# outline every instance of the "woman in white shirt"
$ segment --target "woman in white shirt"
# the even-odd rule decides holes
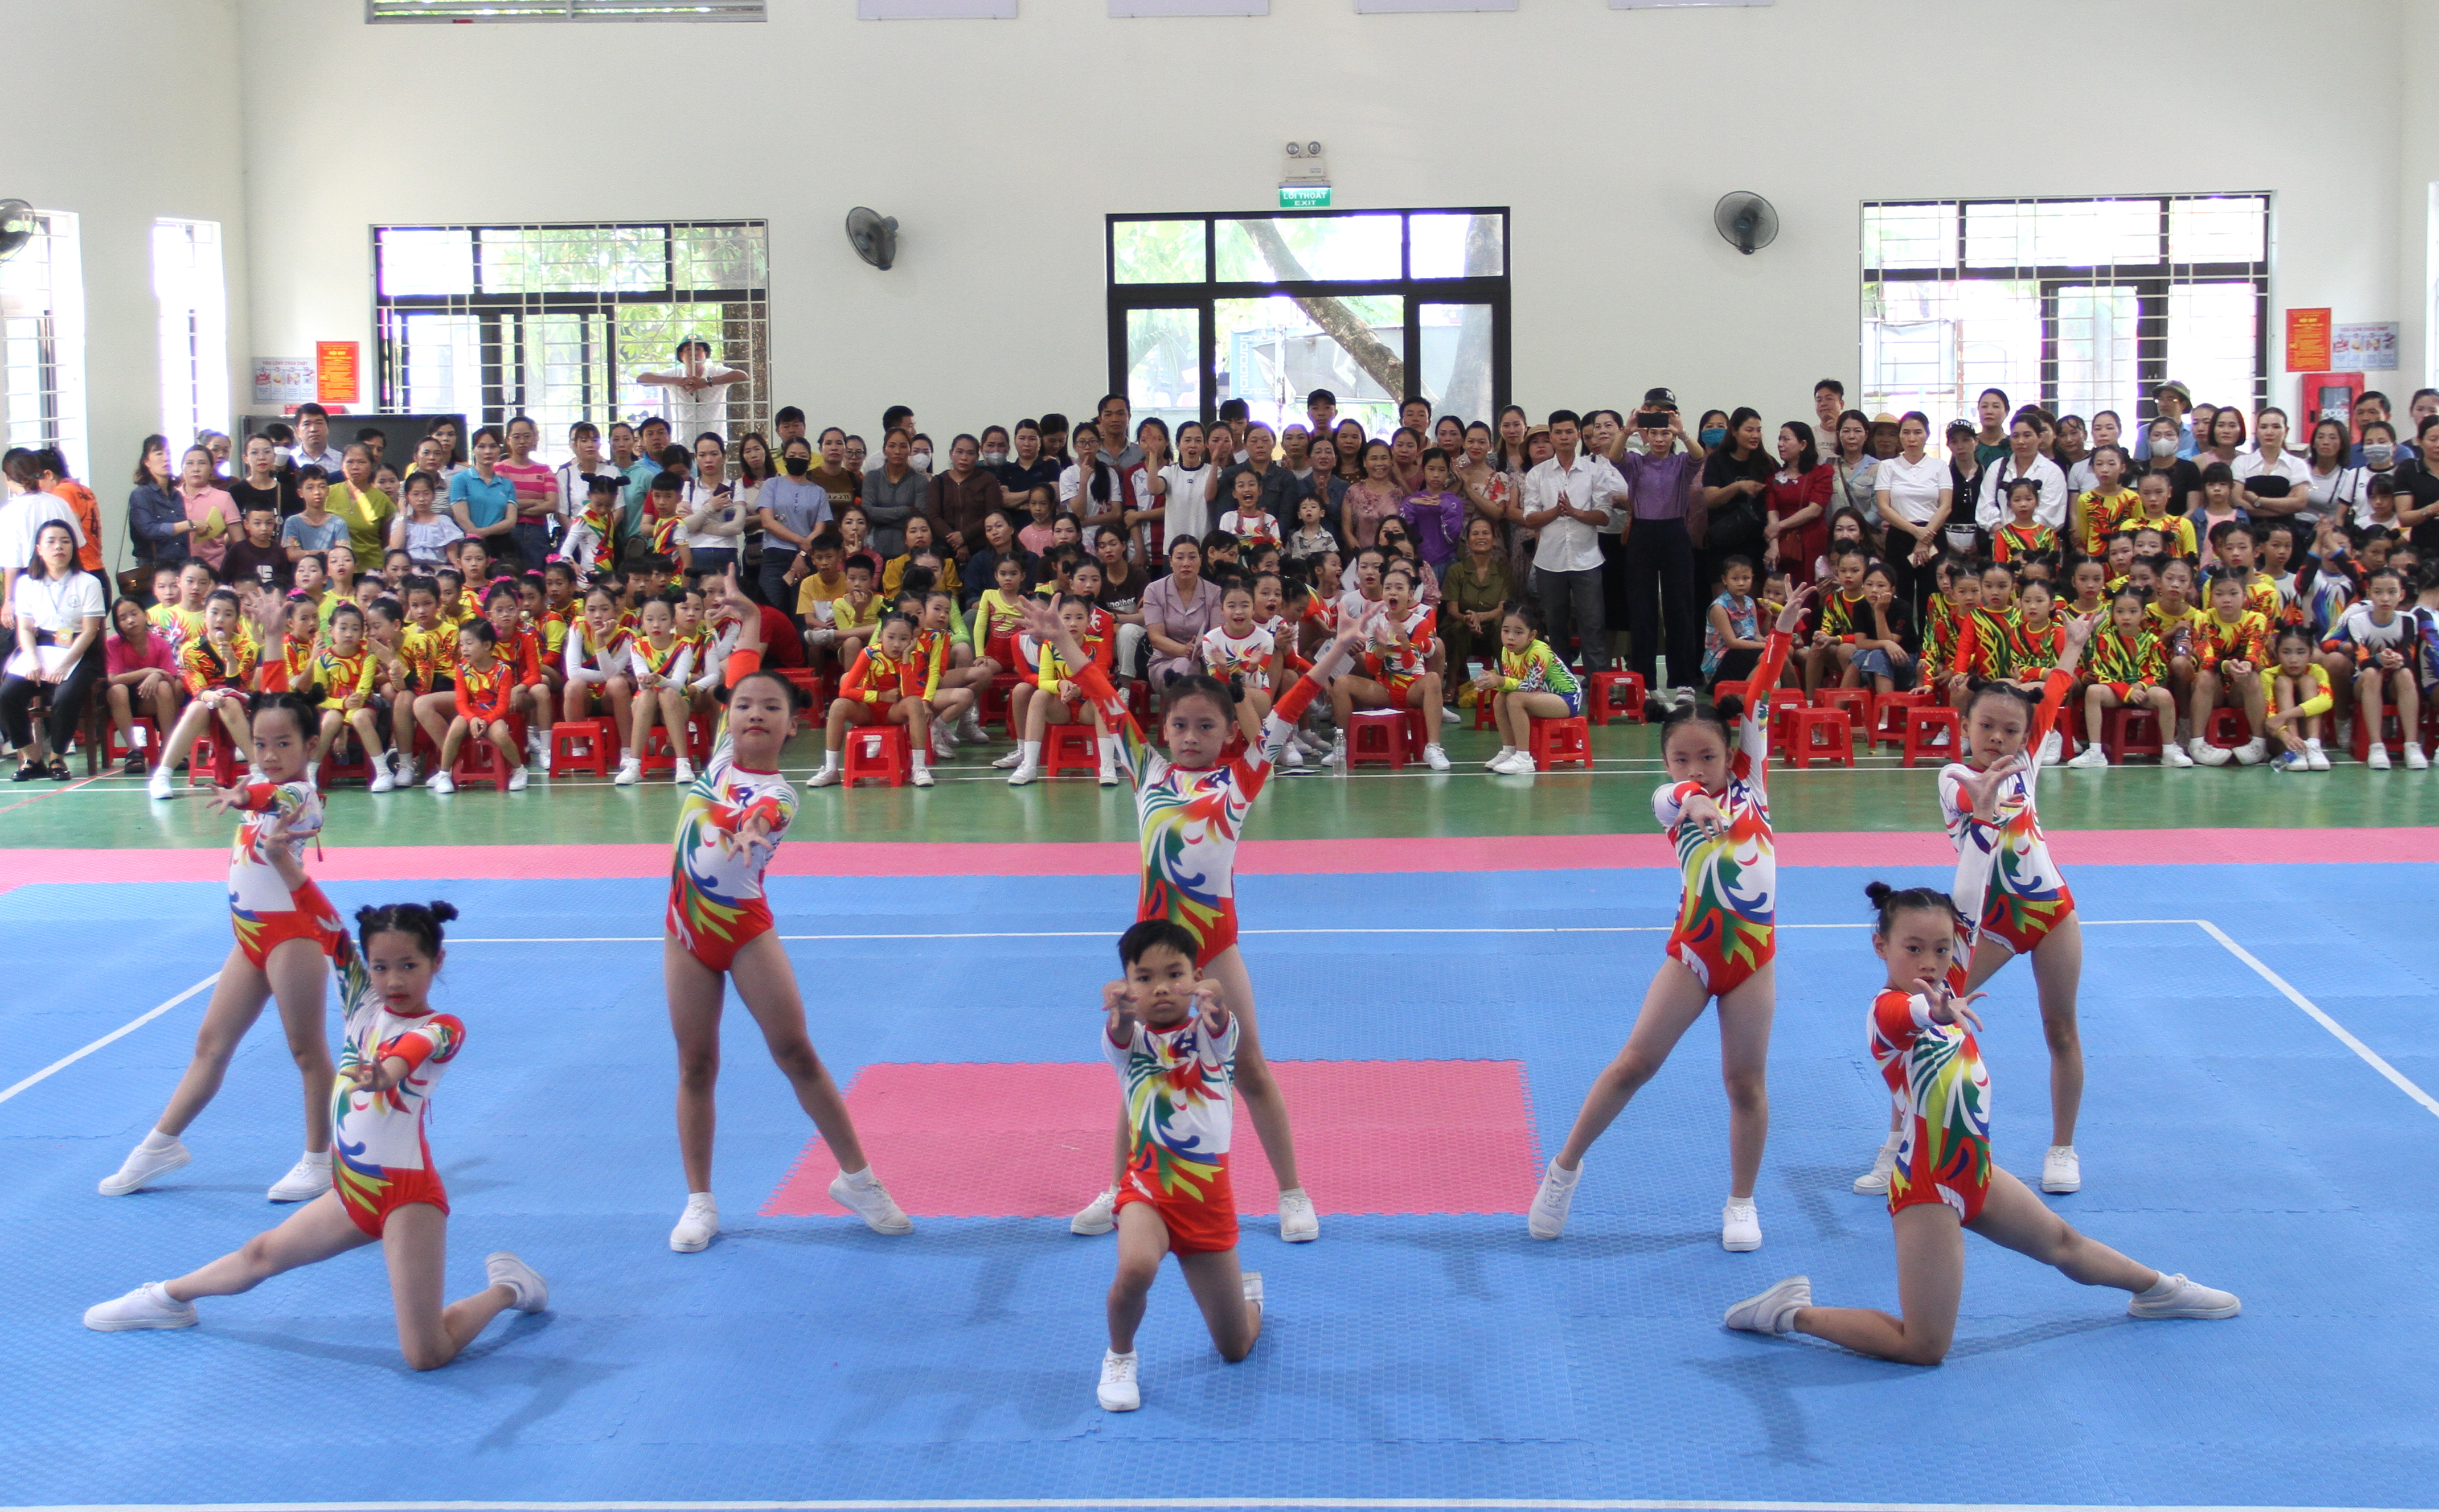
[[[1884,526],[1887,563],[1896,592],[1910,608],[1918,612],[1920,596],[1917,590],[1918,570],[1933,559],[1939,534],[1954,506],[1948,459],[1926,453],[1930,421],[1920,411],[1909,411],[1898,420],[1898,454],[1879,462],[1873,474],[1877,513]]]
[[[739,562],[740,543],[749,510],[727,479],[726,451],[723,442],[716,435],[703,434],[695,442],[695,476],[682,495],[683,519],[674,540],[685,552],[689,569],[719,575]]]
[[[2040,487],[2035,516],[2037,522],[2062,532],[2067,528],[2068,500],[2065,473],[2055,461],[2039,454],[2040,427],[2031,416],[2020,414],[2010,427],[2010,454],[1992,460],[1983,471],[1973,523],[1985,532],[1994,532],[2010,518],[2005,501],[2008,489],[2016,479],[2030,478]]]
[[[2353,501],[2339,499],[2352,471],[2349,464],[2351,436],[2343,422],[2331,418],[2322,418],[2314,426],[2305,459],[2305,483],[2309,510],[2317,517],[2327,516],[2350,506]]]
[[[2254,518],[2310,515],[2305,497],[2309,472],[2303,459],[2286,451],[2288,418],[2282,409],[2270,406],[2260,411],[2255,421],[2256,448],[2239,456],[2232,467],[2239,485],[2237,503]],[[2285,488],[2268,484],[2266,491],[2255,491],[2254,479],[2282,479]]]
[[[1185,421],[1177,428],[1177,460],[1166,462],[1148,483],[1155,503],[1165,508],[1163,535],[1165,543],[1184,539],[1201,540],[1210,527],[1211,512],[1205,497],[1213,465],[1205,455],[1205,430],[1199,422]],[[1147,446],[1147,466],[1152,461]],[[1148,556],[1146,560],[1158,560],[1160,556]]]
[[[14,780],[22,782],[46,775],[54,781],[67,781],[71,774],[61,754],[75,736],[89,691],[105,667],[100,638],[104,608],[100,579],[77,566],[75,535],[68,523],[53,520],[38,527],[32,562],[15,579],[12,595],[15,649],[0,677],[0,727],[22,758]],[[33,727],[28,710],[37,690],[48,689],[48,714],[42,729]]]

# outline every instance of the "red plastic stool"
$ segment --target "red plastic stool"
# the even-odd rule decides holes
[[[344,729],[333,740],[317,769],[317,791],[327,792],[333,782],[341,780],[359,780],[370,784],[373,771],[371,756],[351,730]],[[341,752],[350,749],[356,752],[352,759],[343,758]]]
[[[1715,684],[1711,690],[1711,698],[1714,704],[1731,695],[1743,699],[1749,698],[1749,683],[1744,681],[1725,681]]]
[[[1007,720],[1010,715],[1009,695],[1022,680],[1015,673],[1001,673],[994,676],[988,685],[979,691],[976,705],[977,719],[986,723]],[[1019,733],[1011,733],[1011,738],[1019,738]]]
[[[234,787],[240,781],[242,771],[233,746],[223,733],[208,732],[197,736],[189,751],[187,786],[209,785],[219,787]]]
[[[552,726],[547,774],[554,777],[588,769],[596,777],[608,777],[614,739],[611,732],[611,720],[586,720],[557,722]]]
[[[506,791],[514,768],[502,755],[490,738],[469,733],[461,741],[451,770],[453,782],[461,789],[471,782],[489,781],[499,791]]]
[[[687,747],[690,760],[698,768],[707,765],[712,754],[717,727],[716,721],[699,719],[689,716],[686,726]]]
[[[1826,687],[1819,690],[1814,701],[1816,707],[1841,709],[1847,713],[1851,731],[1869,742],[1875,695],[1871,690],[1859,687]]]
[[[2383,701],[2375,711],[2370,705],[2358,702],[2353,711],[2351,749],[2356,761],[2367,761],[2370,752],[2371,732],[2376,720],[2382,742],[2393,757],[2400,757],[2406,738],[2396,705],[2386,701],[2383,689]]]
[[[1140,724],[1148,727],[1151,720],[1151,700],[1149,685],[1145,680],[1135,679],[1129,682],[1126,689],[1130,709]]]
[[[1472,728],[1476,732],[1496,728],[1496,693],[1485,694],[1477,693]]]
[[[1070,769],[1098,774],[1099,752],[1095,729],[1089,722],[1046,725],[1042,755],[1042,772],[1053,776]]]
[[[809,668],[766,668],[773,671],[798,690],[803,709],[808,712],[823,709],[824,683],[820,676]]]
[[[1532,719],[1529,731],[1530,751],[1537,772],[1548,772],[1562,764],[1572,764],[1589,773],[1593,766],[1589,743],[1589,724],[1586,717],[1576,716],[1558,719]]]
[[[1929,706],[1933,696],[1927,690],[1896,691],[1876,695],[1870,723],[1870,738],[1877,743],[1903,746],[1906,736],[1906,717],[1903,711],[1909,708]]]
[[[1906,732],[1903,744],[1901,765],[1914,767],[1918,756],[1930,756],[1943,759],[1953,759],[1958,756],[1961,745],[1961,726],[1956,710],[1945,706],[1911,705],[1906,708]],[[1933,745],[1931,736],[1935,731],[1944,731],[1949,738],[1944,745]]]
[[[157,767],[160,761],[163,746],[158,728],[154,720],[149,717],[135,717],[131,720],[131,726],[148,732],[142,748],[148,769]],[[118,738],[115,722],[109,720],[104,715],[104,762],[121,762],[134,752]]]
[[[904,785],[911,777],[911,757],[906,727],[896,723],[850,727],[846,733],[842,785],[849,788],[862,779],[883,780],[892,788]]]
[[[2107,710],[2104,720],[2103,746],[2112,764],[2122,763],[2129,756],[2161,756],[2163,751],[2162,732],[2157,715],[2147,707],[2121,706]]]
[[[648,779],[659,774],[673,776],[677,753],[668,729],[664,725],[655,724],[647,730],[640,750],[633,753],[638,760],[640,774]]]
[[[1854,766],[1853,723],[1845,707],[1807,707],[1792,710],[1786,754],[1790,767],[1805,769],[1817,760],[1825,764]],[[1949,714],[1951,727],[1954,723],[1954,711],[1941,711]]]
[[[2253,738],[2247,712],[2241,706],[2222,705],[2211,710],[2206,719],[2203,734],[2207,744],[2216,748],[2233,750],[2249,742]]]
[[[1361,710],[1351,715],[1347,724],[1346,769],[1364,764],[1384,764],[1400,771],[1414,754],[1409,750],[1409,710]]]
[[[1644,679],[1633,671],[1603,671],[1589,674],[1587,718],[1592,724],[1605,725],[1619,717],[1637,723],[1645,722],[1645,709],[1647,694]]]

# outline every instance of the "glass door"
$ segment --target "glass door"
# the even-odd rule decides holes
[[[1181,423],[1202,419],[1204,374],[1201,356],[1205,339],[1203,314],[1198,306],[1127,309],[1125,312],[1125,389],[1136,422],[1156,416],[1168,425],[1172,438]]]
[[[1453,415],[1469,419],[1488,418],[1492,412],[1495,321],[1492,307],[1487,303],[1454,304],[1421,303],[1416,325],[1418,394],[1430,403],[1434,415]]]
[[[1280,295],[1216,300],[1214,305],[1215,403],[1242,398],[1253,418],[1277,429],[1306,420],[1306,397],[1316,387],[1334,392],[1340,417],[1357,418],[1371,436],[1392,430],[1406,383],[1405,299],[1396,294]]]

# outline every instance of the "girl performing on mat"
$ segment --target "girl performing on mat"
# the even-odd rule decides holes
[[[1771,705],[1807,603],[1820,589],[1816,583],[1795,594],[1776,620],[1749,681],[1750,704],[1730,694],[1713,709],[1682,703],[1663,721],[1662,741],[1669,777],[1654,793],[1654,814],[1678,849],[1683,880],[1679,916],[1625,1048],[1596,1077],[1564,1146],[1548,1166],[1528,1214],[1528,1231],[1538,1239],[1562,1236],[1585,1154],[1665,1062],[1681,1037],[1714,998],[1718,999],[1724,1075],[1730,1104],[1732,1193],[1722,1214],[1721,1243],[1730,1252],[1757,1250],[1762,1236],[1753,1196],[1769,1124],[1766,1062],[1774,1005],[1774,859],[1766,784]]]
[[[1953,1342],[1965,1267],[1965,1229],[2049,1265],[2080,1284],[2116,1288],[2132,1294],[2127,1311],[2140,1319],[2226,1319],[2241,1311],[2237,1297],[2143,1265],[2077,1232],[1990,1158],[1990,1090],[1973,1032],[1981,1026],[1969,1005],[1980,994],[1959,995],[1949,983],[1955,944],[1968,934],[1947,895],[1927,888],[1897,892],[1877,881],[1866,888],[1877,914],[1873,946],[1887,966],[1886,983],[1867,1015],[1870,1047],[1899,1110],[1902,1132],[1886,1190],[1896,1245],[1900,1316],[1875,1309],[1813,1307],[1808,1277],[1791,1277],[1727,1310],[1726,1325],[1757,1333],[1809,1333],[1861,1353],[1907,1363],[1938,1364]]]

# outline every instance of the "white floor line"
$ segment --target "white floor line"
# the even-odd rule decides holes
[[[989,1512],[993,1509],[1330,1509],[1345,1512],[1451,1512],[1457,1509],[1493,1509],[1497,1512],[2384,1512],[2375,1508],[2309,1507],[1936,1503],[1587,1499],[1453,1498],[1075,1498],[773,1501],[504,1501],[337,1502],[89,1504],[12,1507],[9,1512]]]
[[[2396,1069],[2305,996],[2210,920],[2199,919],[2192,921],[2394,1085],[2433,1114],[2439,1116],[2439,1101]]]
[[[220,979],[217,971],[132,1021],[0,1092],[0,1103],[4,1103],[60,1071],[141,1027],[209,988]]]

